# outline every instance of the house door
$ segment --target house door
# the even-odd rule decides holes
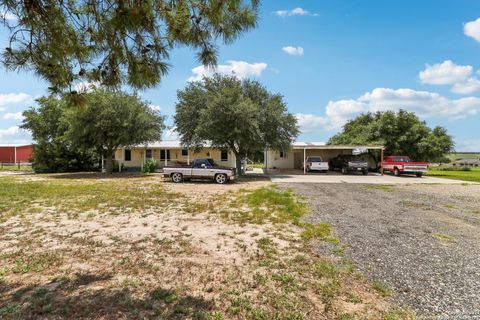
[[[303,151],[297,152],[299,151],[294,151],[294,168],[296,169],[300,169],[302,168],[304,159],[303,158]]]
[[[170,150],[166,150],[162,149],[161,151],[160,149],[160,160],[163,160],[164,162],[165,158],[165,151],[167,151],[166,156],[167,156],[167,160],[170,160]]]

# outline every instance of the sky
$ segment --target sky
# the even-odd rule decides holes
[[[282,94],[290,112],[296,114],[301,131],[298,141],[326,141],[341,129],[345,122],[364,112],[403,109],[414,112],[430,126],[444,126],[454,138],[457,151],[480,151],[480,1],[468,0],[409,0],[395,1],[373,0],[364,1],[352,0],[263,0],[261,4],[258,27],[244,34],[231,45],[220,45],[217,72],[258,80],[272,92]],[[35,104],[35,99],[47,93],[48,84],[29,72],[8,72],[0,66],[0,144],[31,142],[30,134],[18,128],[22,121],[22,111]],[[198,64],[193,51],[187,48],[174,48],[171,54],[169,73],[156,88],[140,92],[141,96],[167,116],[167,125],[172,126],[177,91],[183,89],[189,81],[195,81],[213,72]],[[0,25],[0,48],[7,47],[8,31]],[[164,133],[164,139],[175,139],[175,134],[173,128]]]

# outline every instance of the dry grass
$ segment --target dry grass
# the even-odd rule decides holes
[[[125,319],[129,318],[166,319],[326,319],[361,316],[366,319],[375,319],[401,314],[400,320],[414,316],[393,309],[376,290],[357,273],[351,263],[340,256],[328,259],[313,251],[311,245],[315,241],[328,241],[340,251],[340,243],[332,236],[329,224],[305,224],[302,219],[309,209],[290,191],[280,191],[263,181],[248,181],[226,185],[221,189],[214,185],[189,183],[178,185],[163,182],[158,176],[119,176],[107,179],[97,175],[51,175],[0,178],[0,319],[51,318]]]

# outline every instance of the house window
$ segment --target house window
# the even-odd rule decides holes
[[[145,156],[146,154],[146,159],[151,159],[152,157],[152,149],[146,149]]]
[[[160,158],[161,160],[165,160],[165,155],[167,156],[167,160],[171,159],[170,158],[170,150],[167,150],[167,153],[165,153],[165,150],[161,150],[160,153]]]
[[[124,152],[125,152],[124,157],[125,161],[131,161],[131,150],[129,149],[125,149]]]
[[[228,161],[228,150],[224,149],[222,149],[221,152],[221,161]]]
[[[280,151],[280,158],[287,158],[287,153],[283,151]]]
[[[182,154],[181,152],[182,156],[188,156],[188,149],[182,149]]]

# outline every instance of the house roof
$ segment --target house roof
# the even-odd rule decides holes
[[[375,149],[379,150],[385,147],[378,145],[328,145],[324,142],[301,142],[297,141],[292,144],[292,148],[295,149],[343,149],[353,150],[356,149]],[[142,145],[138,145],[135,147],[144,148],[154,148],[177,149],[182,149],[186,147],[182,145],[180,140],[163,140]],[[206,147],[210,147],[207,144]]]
[[[455,162],[460,163],[476,163],[480,162],[480,159],[478,158],[466,158],[464,159],[460,159],[455,161]]]
[[[291,145],[293,149],[328,149],[333,150],[331,149],[337,150],[341,149],[344,150],[367,149],[374,150],[372,149],[380,150],[384,148],[384,146],[380,145],[329,145],[324,142],[295,142]]]

